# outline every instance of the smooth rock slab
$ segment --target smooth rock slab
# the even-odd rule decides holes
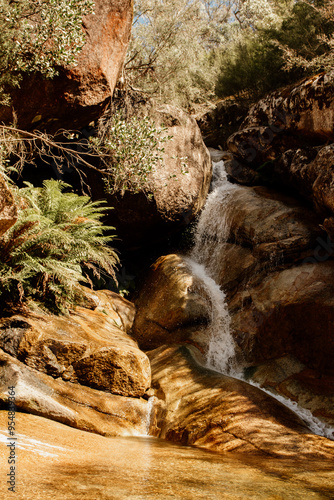
[[[16,413],[16,423],[19,430],[17,448],[18,457],[17,470],[17,488],[15,493],[8,492],[5,481],[0,481],[0,497],[6,500],[16,499],[21,500],[43,500],[50,498],[57,500],[112,500],[181,500],[239,500],[243,499],[256,500],[280,499],[293,500],[297,498],[319,500],[333,497],[334,487],[334,478],[332,464],[329,460],[315,461],[281,460],[220,454],[174,444],[151,438],[108,438],[87,433],[36,416]],[[7,430],[7,412],[1,411],[0,416],[0,453],[6,458],[8,451],[6,446]],[[7,472],[7,466],[4,459],[1,463],[2,478]]]
[[[260,390],[243,382],[203,368],[197,364],[186,347],[162,347],[149,353],[152,367],[152,387],[156,390],[156,395],[162,402],[161,407],[156,414],[156,424],[159,429],[157,435],[171,441],[198,446],[222,452],[229,451],[251,454],[258,454],[273,457],[304,459],[317,458],[334,459],[334,442],[311,433],[306,426],[294,413]]]
[[[92,389],[81,385],[63,381],[59,378],[55,379],[50,376],[28,367],[7,354],[0,349],[0,404],[2,408],[8,403],[8,386],[15,386],[15,403],[18,410],[37,415],[83,430],[109,436],[128,436],[146,434],[147,427],[148,404],[146,400],[115,395]]]

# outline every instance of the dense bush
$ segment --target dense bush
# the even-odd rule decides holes
[[[72,305],[77,303],[83,295],[81,287],[81,283],[90,283],[88,273],[92,273],[99,277],[103,272],[115,277],[114,268],[118,262],[118,258],[114,250],[107,245],[114,237],[103,235],[104,231],[115,228],[103,226],[101,218],[106,209],[102,207],[100,202],[91,202],[90,198],[63,191],[67,186],[59,181],[47,180],[41,189],[28,184],[16,192],[20,206],[18,221],[0,238],[0,299],[2,303],[10,303],[15,306],[30,299],[58,312],[64,312]]]
[[[4,94],[4,89],[8,91],[8,87],[18,85],[22,72],[38,71],[50,78],[56,74],[56,66],[62,64],[72,64],[75,60],[75,56],[84,44],[84,32],[82,28],[82,16],[93,12],[93,0],[37,0],[33,1],[25,0],[16,1],[0,0],[0,103],[8,101],[8,95]]]
[[[324,0],[324,2],[304,2],[300,1],[295,3],[290,14],[282,18],[280,22],[258,27],[257,29],[247,30],[236,39],[222,55],[220,71],[216,82],[216,92],[219,97],[234,95],[254,100],[268,92],[282,86],[296,81],[301,78],[317,71],[324,70],[334,67],[334,48],[332,41],[334,30],[334,21],[328,10],[333,0]]]

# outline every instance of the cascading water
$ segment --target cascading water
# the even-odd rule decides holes
[[[223,161],[213,162],[213,174],[212,191],[209,195],[197,226],[195,236],[195,243],[190,256],[187,260],[188,264],[192,271],[203,283],[206,288],[211,299],[211,320],[208,333],[209,343],[206,355],[206,366],[217,371],[234,376],[238,376],[238,369],[235,362],[235,346],[233,338],[230,332],[230,318],[225,298],[225,295],[213,278],[217,273],[217,264],[221,255],[229,234],[229,200],[238,187],[228,181]]]
[[[233,184],[228,181],[223,161],[213,162],[213,176],[212,191],[208,197],[197,226],[195,236],[195,244],[190,256],[186,259],[193,274],[201,280],[206,288],[211,299],[211,321],[208,327],[209,331],[207,333],[209,342],[207,351],[205,355],[206,367],[254,385],[270,395],[295,412],[308,426],[314,433],[334,440],[334,429],[312,415],[310,411],[301,407],[295,402],[266,390],[250,380],[245,380],[243,366],[237,362],[234,341],[230,331],[230,318],[224,293],[214,279],[218,272],[217,265],[224,254],[224,247],[229,236],[231,215],[230,202],[236,190],[244,188]]]

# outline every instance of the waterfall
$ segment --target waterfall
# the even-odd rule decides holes
[[[235,346],[233,338],[230,332],[230,318],[224,293],[214,280],[217,270],[217,263],[223,252],[223,247],[227,240],[229,232],[229,202],[233,193],[238,187],[228,181],[223,161],[213,162],[213,173],[212,190],[208,197],[197,226],[195,236],[195,243],[190,256],[186,260],[193,274],[201,280],[206,288],[211,299],[211,319],[208,329],[208,349],[206,353],[206,366],[217,371],[234,376],[238,373],[235,361]]]
[[[204,208],[199,219],[195,234],[195,244],[190,257],[196,262],[205,266],[207,274],[212,278],[216,277],[217,265],[223,253],[223,247],[228,239],[230,227],[230,217],[229,202],[233,193],[238,189],[242,188],[228,181],[223,160],[213,164],[213,172],[212,191],[208,197]]]
[[[219,264],[224,253],[224,247],[229,236],[231,216],[230,201],[236,190],[244,188],[233,184],[228,181],[223,161],[213,162],[213,175],[212,190],[208,197],[196,228],[195,237],[195,243],[190,256],[186,260],[193,274],[199,278],[206,288],[211,299],[211,321],[208,327],[208,348],[205,354],[206,367],[246,382],[260,389],[279,401],[297,414],[315,434],[321,435],[334,440],[333,428],[312,415],[310,411],[301,407],[297,403],[277,394],[268,391],[250,380],[245,380],[244,373],[244,367],[236,361],[235,344],[230,329],[230,318],[224,293],[214,279],[218,272]]]
[[[145,425],[146,429],[145,430],[146,434],[145,435],[149,436],[153,411],[154,409],[154,397],[152,396],[150,397],[149,398],[147,404],[147,412]]]

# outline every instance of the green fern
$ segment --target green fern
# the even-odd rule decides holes
[[[103,235],[105,230],[110,231],[113,227],[103,226],[101,218],[106,209],[101,202],[93,202],[87,197],[64,191],[67,185],[56,180],[46,180],[41,188],[35,188],[29,183],[19,191],[23,207],[15,224],[0,240],[0,300],[20,303],[29,298],[42,303],[49,309],[64,312],[72,305],[78,303],[83,296],[81,283],[91,283],[88,273],[92,273],[99,278],[102,272],[111,275],[116,282],[114,270],[120,260],[114,250],[108,246],[114,236]]]

